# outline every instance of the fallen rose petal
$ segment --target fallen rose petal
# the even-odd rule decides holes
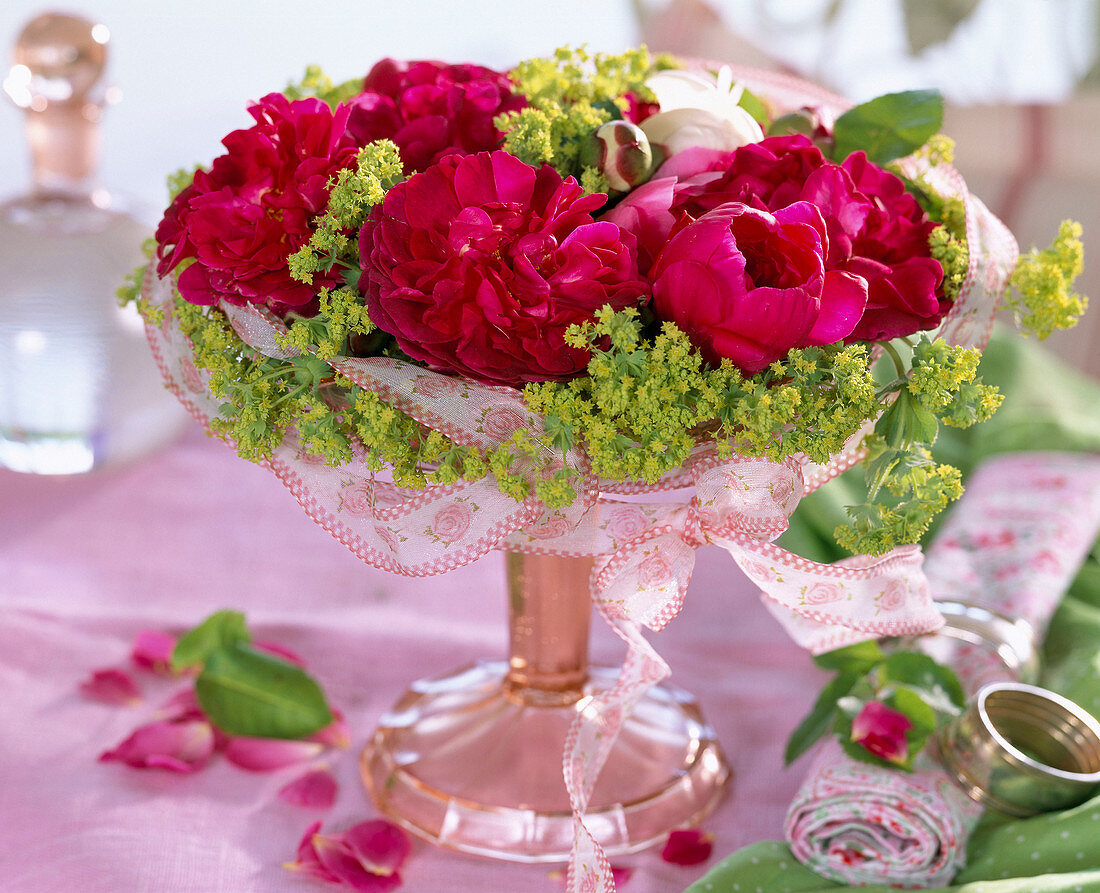
[[[206,721],[206,715],[199,704],[192,685],[171,696],[158,710],[158,718],[175,721],[201,719]]]
[[[262,772],[273,771],[317,757],[325,749],[321,743],[307,741],[233,736],[228,739],[223,752],[227,760],[238,767],[249,771]]]
[[[400,875],[396,871],[386,874],[378,874],[363,864],[344,839],[344,835],[328,835],[316,834],[313,839],[314,848],[322,867],[336,877],[341,884],[361,893],[383,893],[399,888],[402,883]]]
[[[108,704],[132,706],[141,702],[142,696],[138,686],[129,674],[119,668],[108,668],[94,671],[91,676],[80,685],[80,690],[85,696]]]
[[[283,863],[283,867],[305,876],[332,883],[340,883],[340,879],[322,865],[316,850],[314,842],[321,827],[321,821],[316,821],[309,826],[299,842],[296,861]]]
[[[633,868],[626,866],[616,866],[612,865],[611,868],[613,881],[617,888],[631,879],[633,872]]]
[[[286,785],[278,791],[277,796],[284,801],[292,805],[313,809],[328,809],[333,806],[337,791],[337,784],[329,769],[316,769],[308,772]]]
[[[669,835],[661,854],[662,860],[674,864],[686,866],[695,865],[703,862],[710,858],[713,847],[713,835],[698,828],[673,830]]]
[[[299,667],[304,668],[306,664],[304,659],[291,649],[277,642],[256,640],[251,643],[254,648],[284,660]]]
[[[350,850],[370,872],[381,875],[392,875],[403,864],[411,849],[411,842],[407,833],[400,827],[386,820],[377,819],[359,823],[344,832],[343,839]]]
[[[351,742],[350,729],[343,715],[338,709],[332,708],[331,711],[334,717],[334,721],[309,737],[309,741],[317,742],[329,747],[344,750],[349,749]]]
[[[131,658],[134,664],[140,667],[162,675],[172,675],[171,662],[171,656],[177,641],[175,636],[157,630],[141,630],[135,638],[131,653]]]
[[[122,762],[134,768],[157,768],[180,773],[188,773],[200,769],[207,763],[214,751],[215,739],[213,729],[207,721],[192,720],[179,722],[157,721],[138,728],[114,749],[100,754],[99,762]]]

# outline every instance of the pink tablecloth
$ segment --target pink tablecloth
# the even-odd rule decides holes
[[[96,763],[97,754],[119,742],[171,689],[148,685],[147,707],[112,708],[82,699],[77,686],[93,668],[125,663],[132,637],[140,628],[184,629],[219,607],[243,609],[257,633],[299,651],[353,726],[354,747],[331,760],[341,791],[325,826],[340,827],[375,814],[358,781],[355,756],[378,717],[410,680],[486,657],[502,657],[505,649],[505,593],[499,554],[444,577],[410,581],[368,568],[306,517],[276,478],[195,430],[168,451],[129,469],[73,479],[43,479],[0,471],[0,886],[10,893],[80,890],[84,893],[273,893],[324,888],[281,869],[314,814],[279,802],[274,793],[297,773],[248,774],[221,761],[187,777]],[[787,640],[727,555],[705,548],[682,615],[654,640],[674,671],[672,681],[696,693],[735,766],[734,792],[705,826],[715,834],[715,854],[755,841],[781,838],[783,817],[801,775],[782,771],[781,752],[786,735],[810,704],[822,681],[807,656]],[[418,841],[403,873],[409,893],[561,890],[546,866],[518,866],[442,852]],[[650,853],[617,861],[635,867],[625,893],[680,891],[711,866],[677,867]],[[623,649],[604,629],[595,631],[594,658],[618,663]]]

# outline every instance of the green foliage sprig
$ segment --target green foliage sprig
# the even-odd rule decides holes
[[[965,696],[958,678],[951,669],[918,652],[902,650],[884,651],[876,642],[868,641],[822,654],[813,659],[820,668],[836,673],[789,739],[784,759],[788,765],[798,758],[823,736],[831,732],[836,735],[846,753],[854,759],[887,768],[911,771],[915,758],[936,730],[959,714],[965,705]],[[906,717],[912,725],[905,735],[906,747],[896,760],[886,760],[874,754],[853,737],[852,723],[863,707],[875,700]]]
[[[364,78],[360,77],[336,83],[318,65],[311,65],[306,68],[301,80],[289,82],[283,93],[291,100],[313,97],[319,98],[333,108],[341,102],[351,98],[362,92]]]

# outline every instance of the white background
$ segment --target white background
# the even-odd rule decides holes
[[[504,69],[525,57],[548,54],[559,45],[585,43],[593,50],[619,51],[638,42],[630,0],[330,0],[325,2],[260,0],[100,0],[53,7],[21,0],[0,2],[0,52],[6,74],[10,48],[25,21],[47,8],[64,9],[107,24],[111,32],[109,82],[122,89],[122,102],[109,110],[104,122],[103,185],[124,192],[157,209],[166,204],[165,174],[180,167],[209,162],[220,150],[219,141],[228,131],[250,124],[245,104],[299,77],[307,64],[320,64],[337,81],[363,75],[379,58],[437,58],[448,62],[469,61]],[[22,114],[4,95],[0,101],[0,199],[25,189],[30,169],[22,134]]]

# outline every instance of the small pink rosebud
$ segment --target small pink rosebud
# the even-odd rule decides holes
[[[870,753],[886,761],[900,765],[905,763],[908,758],[908,745],[905,734],[914,726],[909,717],[879,701],[871,701],[866,703],[852,722],[851,740],[861,746]]]
[[[662,860],[676,865],[689,866],[699,864],[710,858],[713,848],[713,834],[698,828],[672,830],[669,835],[661,854]]]
[[[157,768],[180,773],[190,773],[203,767],[209,760],[214,751],[215,737],[211,725],[207,722],[199,720],[177,721],[157,721],[140,727],[115,748],[100,755],[99,762],[121,762],[134,768]]]
[[[80,685],[81,692],[87,697],[109,704],[123,706],[133,706],[141,702],[142,696],[138,686],[129,674],[119,668],[107,668],[94,671],[91,676]]]
[[[607,179],[609,187],[616,192],[625,193],[648,179],[653,169],[654,157],[648,138],[638,125],[622,120],[614,120],[601,125],[582,147],[580,160],[583,165],[599,169]]]
[[[286,785],[278,791],[277,796],[286,803],[304,808],[327,810],[333,806],[337,792],[337,784],[329,769],[316,769],[308,772]]]
[[[232,736],[225,742],[224,755],[229,762],[247,771],[262,772],[275,771],[317,757],[324,750],[324,745],[310,741]]]
[[[171,657],[177,641],[176,637],[164,632],[153,630],[141,630],[135,638],[131,653],[131,659],[136,666],[163,675],[172,675],[171,664]]]

